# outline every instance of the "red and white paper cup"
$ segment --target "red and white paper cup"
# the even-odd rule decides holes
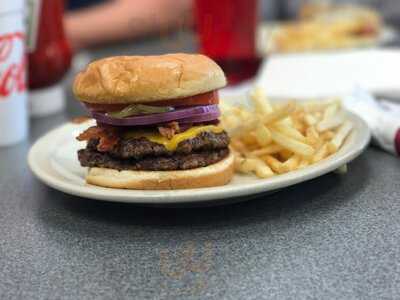
[[[26,87],[26,68],[25,45],[24,0],[16,0],[8,1],[2,1],[0,8],[0,146],[6,146],[14,144],[25,139],[27,135],[28,129],[27,96]]]

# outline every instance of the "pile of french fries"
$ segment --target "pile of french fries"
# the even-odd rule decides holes
[[[339,99],[331,99],[320,101],[273,103],[269,101],[262,88],[255,88],[251,94],[252,109],[241,106],[231,106],[224,102],[220,105],[222,110],[221,124],[231,137],[231,148],[235,155],[235,170],[242,173],[252,173],[261,178],[266,178],[303,168],[320,161],[338,151],[353,129],[353,125],[346,117]]]

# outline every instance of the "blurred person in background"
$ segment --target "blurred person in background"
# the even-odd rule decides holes
[[[160,33],[176,29],[188,25],[192,17],[192,0],[115,0],[111,1],[79,0],[70,0],[68,3],[68,11],[65,16],[64,23],[67,36],[72,47],[75,51],[93,46],[132,39],[146,35]]]

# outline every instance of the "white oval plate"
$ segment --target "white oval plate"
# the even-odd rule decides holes
[[[261,179],[248,175],[236,175],[230,184],[224,186],[198,189],[150,191],[116,189],[104,188],[87,184],[85,178],[86,168],[81,167],[77,159],[76,151],[84,147],[86,143],[76,141],[75,137],[87,127],[91,125],[91,121],[80,125],[69,123],[51,131],[37,141],[30,150],[28,156],[28,163],[34,174],[42,181],[51,187],[66,193],[83,197],[106,201],[148,204],[157,204],[190,203],[234,198],[272,191],[293,185],[304,181],[309,180],[330,172],[349,162],[359,155],[368,145],[370,138],[370,132],[365,122],[358,117],[349,113],[349,117],[354,124],[354,129],[338,153],[316,164],[301,170],[295,171],[268,179]]]

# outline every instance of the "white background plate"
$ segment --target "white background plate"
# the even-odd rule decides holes
[[[76,151],[84,147],[85,143],[76,141],[75,137],[92,123],[90,122],[79,125],[69,123],[53,130],[38,140],[32,147],[28,155],[28,162],[31,169],[36,176],[47,185],[56,189],[73,195],[105,201],[150,204],[157,204],[190,203],[234,198],[241,196],[248,196],[263,192],[269,192],[299,183],[322,175],[332,171],[354,159],[365,149],[370,139],[370,132],[365,122],[353,114],[348,115],[354,124],[355,128],[338,153],[316,164],[304,169],[273,177],[269,179],[259,179],[253,176],[241,175],[236,175],[230,184],[225,186],[208,188],[184,190],[158,191],[129,190],[104,188],[86,184],[84,180],[86,169],[81,167],[77,159]]]

